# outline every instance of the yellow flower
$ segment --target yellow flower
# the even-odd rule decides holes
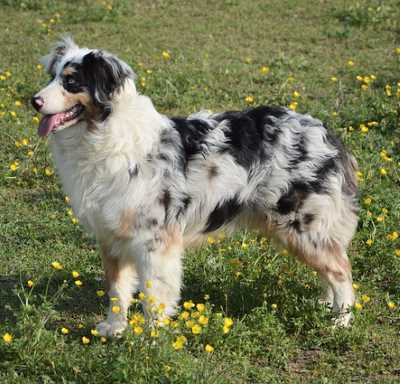
[[[152,289],[152,281],[148,280],[147,280],[145,284],[146,288],[150,289],[151,287]]]
[[[29,288],[32,288],[34,284],[35,283],[31,280],[28,280],[26,284]]]
[[[19,168],[18,163],[17,165],[14,161],[14,163],[10,164],[9,169],[10,167],[10,170],[14,172]]]
[[[80,275],[78,271],[72,271],[71,274],[73,278],[78,278]]]
[[[159,336],[159,332],[156,330],[152,329],[150,333],[150,336],[154,338],[158,337]]]
[[[369,128],[364,124],[360,124],[360,128],[361,132],[366,134],[367,132],[368,134]]]
[[[66,195],[64,199],[66,204],[69,204],[70,202],[70,198],[67,196]]]
[[[163,51],[162,54],[162,58],[166,61],[170,60],[171,56],[169,52],[167,51]]]
[[[21,101],[17,100],[16,102],[15,100],[15,106],[17,107],[21,107],[22,105]]]
[[[96,337],[100,335],[99,334],[97,330],[95,329],[91,329],[91,334]]]
[[[298,103],[294,101],[289,104],[289,109],[293,110],[291,111],[296,111],[298,104]]]
[[[81,287],[83,284],[81,280],[75,280],[75,282],[74,282],[77,287]]]
[[[233,324],[233,320],[230,318],[226,317],[225,319],[224,317],[224,326],[229,327],[231,327]]]
[[[338,81],[337,77],[333,76],[331,78],[332,83],[333,82],[337,82]]]
[[[393,232],[387,235],[388,240],[394,241],[398,239],[397,238],[399,237],[399,235],[397,231],[393,231]]]
[[[188,310],[193,308],[194,306],[194,304],[192,300],[188,301],[186,301],[183,303],[183,307]]]
[[[213,237],[209,236],[208,235],[207,242],[207,243],[211,245],[215,243],[216,241]]]
[[[210,353],[214,352],[214,348],[210,345],[208,343],[205,347],[205,351],[208,353]]]
[[[374,241],[370,238],[366,241],[366,243],[369,247],[370,246],[372,245]]]
[[[47,167],[46,166],[45,171],[46,176],[52,176],[54,173],[53,169],[49,167]]]
[[[363,307],[362,304],[358,303],[355,303],[354,306],[355,309],[359,311],[361,311]]]
[[[366,303],[370,302],[371,298],[367,295],[365,294],[361,296],[361,300],[365,303]]]
[[[105,295],[105,291],[103,290],[98,290],[97,289],[96,294],[98,297],[103,297]]]
[[[110,301],[113,302],[118,302],[119,300],[119,298],[117,297],[110,297]]]
[[[195,334],[196,335],[201,333],[202,331],[202,327],[200,325],[196,324],[191,328],[193,334]]]
[[[391,85],[387,84],[385,87],[385,92],[388,97],[392,96],[392,89]]]
[[[194,311],[194,313],[193,311],[191,315],[192,317],[192,318],[196,319],[197,318],[201,315],[200,314],[198,311]]]
[[[182,336],[177,337],[176,341],[172,344],[172,345],[175,350],[179,350],[183,348],[184,345],[187,341],[186,337],[182,335]]]
[[[199,312],[204,312],[205,310],[205,305],[201,303],[198,303],[196,306],[196,307]]]
[[[15,111],[11,111],[9,112],[12,117],[16,117],[17,115]]]
[[[10,344],[13,340],[13,335],[9,333],[5,333],[3,336],[3,340],[6,344]]]
[[[352,284],[353,289],[357,290],[357,288],[358,290],[360,286],[358,285],[360,284],[355,283]]]
[[[387,174],[387,170],[384,168],[380,168],[379,173],[381,174],[379,175],[386,176]]]
[[[251,104],[253,104],[255,100],[253,96],[249,95],[245,97],[245,102],[250,105]]]
[[[269,73],[270,70],[269,67],[265,66],[262,66],[260,69],[260,73],[264,75],[268,73]]]
[[[203,325],[207,325],[209,321],[209,320],[206,316],[202,315],[201,315],[198,320],[199,324]]]
[[[135,326],[133,329],[133,331],[135,335],[139,335],[143,333],[143,328],[140,326]]]
[[[40,120],[39,119],[38,117],[34,116],[32,119],[33,122],[37,124],[38,124]]]
[[[390,310],[394,310],[396,308],[396,304],[394,302],[390,301],[387,303],[387,305]]]
[[[386,218],[382,215],[378,215],[380,216],[377,216],[376,220],[379,222],[383,222],[385,219]]]
[[[61,333],[64,335],[66,335],[70,333],[69,329],[65,327],[62,327],[61,329]]]
[[[90,343],[90,339],[84,336],[81,338],[82,343],[85,345],[89,344]]]
[[[276,310],[278,306],[276,305],[278,304],[273,303],[272,305],[271,303],[271,308],[274,310]]]
[[[396,249],[395,251],[395,255],[399,257],[400,257],[400,249]]]
[[[226,326],[224,326],[223,329],[223,333],[226,334],[230,331],[230,328]]]
[[[36,69],[40,71],[41,70],[43,69],[43,65],[39,64],[37,64],[36,67]]]
[[[185,323],[186,328],[192,328],[194,326],[195,322],[192,320],[187,320]]]
[[[141,301],[142,299],[142,302],[145,298],[145,294],[142,292],[140,292],[138,296]]]
[[[189,312],[185,311],[184,311],[180,314],[179,318],[183,320],[187,320],[189,318],[190,314]]]
[[[34,154],[35,153],[31,150],[30,149],[27,153],[28,158],[29,157],[32,157]]]
[[[167,326],[166,327],[170,325],[170,319],[167,317],[163,319],[162,322],[163,326]]]
[[[120,306],[116,305],[113,305],[111,309],[114,314],[117,314],[121,312],[121,310]]]
[[[59,270],[63,269],[63,268],[62,264],[57,261],[55,261],[51,263],[51,265],[55,270]]]
[[[10,71],[6,71],[5,74],[7,77],[11,77],[11,72]]]
[[[347,64],[349,67],[353,67],[355,63],[351,60],[348,60]]]
[[[370,205],[372,202],[372,198],[370,197],[368,197],[364,199],[364,204],[366,205]]]

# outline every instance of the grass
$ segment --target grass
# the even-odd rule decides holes
[[[2,39],[0,43],[0,171],[0,382],[5,383],[244,383],[313,382],[317,383],[372,382],[400,382],[400,220],[400,12],[396,0],[311,2],[306,0],[260,1],[229,0],[213,2],[152,1],[106,1],[0,0]],[[141,321],[139,304],[132,307],[132,329],[121,340],[102,340],[90,333],[96,323],[104,316],[107,300],[95,293],[105,285],[95,242],[82,231],[68,208],[56,177],[46,142],[36,137],[37,118],[29,103],[30,96],[48,80],[36,60],[47,51],[48,45],[64,32],[71,32],[79,44],[108,49],[126,60],[137,72],[139,89],[150,96],[161,113],[182,115],[204,108],[214,110],[243,108],[248,104],[283,104],[318,117],[337,133],[354,153],[360,165],[360,224],[350,251],[359,304],[352,329],[332,329],[329,311],[316,303],[320,288],[315,275],[264,239],[248,232],[231,239],[209,239],[208,246],[186,256],[183,302],[205,303],[205,310],[188,309],[194,324],[187,324],[183,314],[153,337]],[[209,320],[200,335],[194,335],[191,328],[203,313]],[[225,335],[223,329],[226,316],[234,321]],[[187,339],[179,350],[175,340],[183,334]],[[54,260],[63,264],[61,271],[50,267]],[[211,353],[204,351],[207,343],[215,349]],[[82,336],[89,337],[89,345],[82,344]],[[79,278],[84,283],[80,288],[74,282]],[[81,277],[74,278],[71,271],[78,271]]]

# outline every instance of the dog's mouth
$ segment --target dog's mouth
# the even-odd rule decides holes
[[[40,122],[38,130],[38,134],[43,137],[48,135],[50,132],[54,132],[60,127],[64,125],[68,122],[72,122],[72,121],[77,119],[83,112],[85,108],[80,104],[76,104],[71,108],[66,111],[54,114],[51,114],[43,116]]]

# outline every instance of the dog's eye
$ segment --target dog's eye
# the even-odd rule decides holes
[[[67,85],[73,85],[77,82],[76,81],[72,76],[69,76],[65,78],[65,81]]]

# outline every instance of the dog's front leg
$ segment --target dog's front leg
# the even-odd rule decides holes
[[[177,304],[180,298],[182,271],[181,261],[183,253],[183,247],[182,234],[178,228],[167,228],[161,230],[151,241],[147,242],[143,252],[137,258],[137,267],[140,280],[141,289],[145,295],[143,302],[143,309],[148,320],[161,319],[173,315],[176,311]]]
[[[112,255],[107,247],[103,246],[101,250],[103,267],[104,267],[108,292],[110,303],[107,318],[106,320],[98,324],[96,328],[100,335],[105,336],[117,336],[123,332],[127,325],[127,312],[131,302],[132,297],[132,293],[136,287],[138,282],[136,271],[133,258],[124,258]]]

